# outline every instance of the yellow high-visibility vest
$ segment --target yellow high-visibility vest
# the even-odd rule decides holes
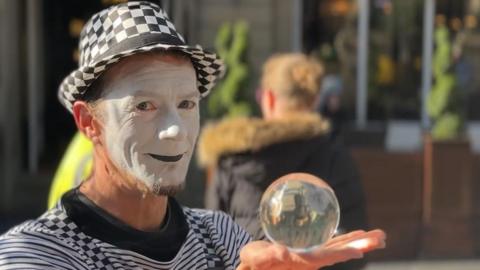
[[[67,191],[79,185],[82,181],[90,176],[93,164],[93,146],[90,140],[84,136],[80,131],[76,134],[70,143],[58,167],[51,185],[48,200],[48,209],[52,208],[62,196]]]

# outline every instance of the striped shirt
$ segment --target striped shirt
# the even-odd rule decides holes
[[[189,227],[189,231],[186,239],[175,258],[169,261],[158,261],[129,250],[122,249],[84,234],[68,217],[63,206],[60,202],[56,207],[48,211],[36,220],[28,221],[15,227],[0,237],[0,269],[159,269],[234,269],[238,266],[240,249],[250,241],[250,236],[227,215],[221,212],[186,208],[182,208]]]

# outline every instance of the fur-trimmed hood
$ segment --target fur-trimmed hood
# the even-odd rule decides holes
[[[250,151],[254,152],[266,147],[274,144],[304,139],[308,139],[328,133],[330,129],[330,123],[318,114],[310,113],[304,113],[302,114],[295,114],[283,119],[269,120],[265,120],[258,118],[240,118],[228,119],[215,123],[211,123],[206,125],[201,134],[198,142],[197,155],[200,166],[210,166],[216,164],[221,156],[231,154],[246,152]]]

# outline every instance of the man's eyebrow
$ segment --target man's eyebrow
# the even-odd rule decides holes
[[[154,95],[156,94],[151,91],[146,90],[142,89],[138,90],[133,93],[133,96],[156,96]]]
[[[193,92],[195,93],[191,93],[184,95],[181,96],[182,99],[190,99],[195,98],[199,99],[200,97],[200,93],[197,91]]]
[[[158,96],[158,94],[153,91],[150,91],[142,89],[141,90],[135,91],[133,94],[133,96],[154,96]],[[179,97],[182,99],[191,99],[195,98],[199,99],[200,98],[200,94],[196,89],[195,92],[186,94]]]

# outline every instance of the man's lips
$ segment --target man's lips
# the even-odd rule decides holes
[[[178,161],[182,158],[184,154],[177,155],[173,156],[157,155],[149,153],[148,156],[149,154],[152,158],[165,162],[174,162]]]

